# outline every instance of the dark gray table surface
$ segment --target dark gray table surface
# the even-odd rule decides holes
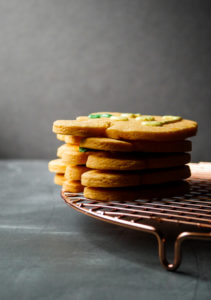
[[[113,225],[96,220],[82,214],[68,207],[60,197],[60,188],[53,184],[53,175],[48,172],[46,160],[26,161],[22,160],[10,160],[0,162],[0,253],[0,299],[50,299],[72,299],[76,300],[87,299],[131,299],[211,299],[211,243],[207,242],[186,241],[183,246],[183,263],[177,272],[169,272],[164,270],[159,263],[157,251],[157,243],[153,236]]]

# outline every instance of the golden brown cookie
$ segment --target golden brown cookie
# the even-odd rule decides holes
[[[57,150],[57,156],[62,158],[63,162],[67,164],[76,165],[85,165],[88,157],[88,155],[93,153],[92,151],[84,152],[83,152],[79,150],[79,145],[66,144],[62,144]]]
[[[130,201],[135,200],[139,198],[139,190],[136,188],[131,187],[129,188],[99,188],[89,187],[85,187],[84,190],[84,196],[88,199],[90,199],[98,201]]]
[[[63,153],[67,152],[69,153],[74,151],[75,152],[79,152],[79,146],[77,145],[68,144],[65,144],[61,145],[59,148],[58,146],[57,152],[57,156],[61,158],[63,154]]]
[[[93,136],[103,136],[105,135],[105,131],[109,126],[110,122],[105,120],[99,119],[101,120],[92,120],[91,124],[89,120],[82,121],[74,120],[58,120],[54,122],[53,127],[53,132],[59,134],[73,135],[82,137]]]
[[[54,122],[53,127],[53,133],[73,135],[84,137],[98,137],[98,136],[116,139],[133,140],[167,141],[182,140],[187,138],[196,134],[197,130],[197,123],[193,121],[183,119],[176,116],[139,116],[132,114],[125,114],[104,112],[102,113],[98,113],[92,114],[88,117],[80,117],[75,120],[59,120]]]
[[[65,141],[65,135],[59,134],[57,134],[57,139],[61,141]]]
[[[91,149],[109,151],[128,152],[133,151],[133,147],[132,143],[124,141],[107,138],[97,137],[91,137],[87,138],[82,138],[80,142],[80,147]]]
[[[172,152],[177,153],[182,152],[180,153],[186,152],[190,152],[192,149],[192,145],[191,141],[187,140],[179,140],[177,141],[161,141],[163,142],[157,141],[134,141],[132,142],[134,151],[149,152],[168,153]]]
[[[145,187],[138,188],[134,187],[120,188],[101,188],[85,187],[84,191],[84,195],[86,198],[98,201],[130,201],[138,199],[163,198],[179,196],[183,195],[189,192],[189,186],[188,182],[182,181],[181,182],[177,182],[159,185],[153,186],[152,185]]]
[[[81,180],[81,175],[86,172],[90,170],[90,169],[85,166],[74,166],[70,165],[66,168],[65,177],[68,180]]]
[[[78,136],[68,135],[63,136],[66,138],[64,139],[67,144],[72,144],[79,145],[81,139],[82,138]]]
[[[68,163],[63,162],[62,159],[53,159],[55,160],[51,160],[48,164],[48,168],[50,172],[61,173],[63,173],[64,174],[66,170],[67,164]]]
[[[191,151],[192,147],[191,141],[186,140],[161,142],[149,141],[144,140],[142,141],[126,141],[113,139],[109,138],[95,137],[90,137],[86,138],[82,138],[80,142],[80,147],[91,149],[101,150],[106,151],[131,152],[131,151],[152,152],[166,152],[164,153],[171,152],[187,152]]]
[[[136,172],[118,172],[94,170],[89,171],[84,173],[81,178],[82,185],[90,187],[98,187],[111,188],[131,186],[139,186],[147,184],[158,184],[167,182],[176,181],[190,177],[190,170],[188,166],[181,166],[183,167],[178,167],[166,169],[151,170],[147,170]]]
[[[65,180],[64,174],[60,174],[59,173],[55,174],[54,179],[54,183],[58,185],[63,185],[63,184]]]
[[[78,193],[83,192],[84,188],[81,184],[81,181],[77,180],[79,181],[73,180],[67,180],[63,182],[62,190],[67,192]]]
[[[161,126],[157,126],[151,125],[146,125],[146,123],[137,121],[135,119],[131,119],[128,123],[128,125],[126,121],[120,121],[112,122],[111,126],[106,129],[106,136],[112,138],[116,139],[131,140],[142,140],[163,141],[167,141],[182,140],[195,135],[197,131],[197,123],[193,121],[183,119],[174,123],[167,123]],[[162,117],[158,116],[155,116],[155,119],[158,123],[162,121]]]
[[[67,163],[74,166],[79,165],[85,165],[88,157],[88,153],[85,153],[76,151],[72,151],[70,152],[64,152],[62,155],[62,159],[64,163]]]
[[[186,153],[168,154],[159,154],[131,153],[97,152],[88,156],[86,164],[87,168],[102,170],[110,170],[125,171],[136,170],[149,169],[166,168],[180,166],[190,162],[190,154]]]

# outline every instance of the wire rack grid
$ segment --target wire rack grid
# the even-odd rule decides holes
[[[190,191],[182,196],[170,197],[159,199],[155,198],[151,199],[138,199],[134,201],[120,201],[98,202],[85,198],[82,193],[78,194],[61,191],[61,195],[67,204],[80,212],[103,221],[109,222],[118,225],[150,233],[154,235],[158,242],[158,252],[160,261],[163,267],[170,271],[176,270],[179,266],[182,258],[181,253],[181,246],[184,240],[191,239],[202,239],[211,240],[211,163],[201,163],[197,164],[190,164],[192,175],[189,181],[190,187]],[[174,245],[174,259],[172,263],[168,263],[166,252],[167,237],[166,232],[168,228],[173,229],[177,229],[178,234],[176,237]]]

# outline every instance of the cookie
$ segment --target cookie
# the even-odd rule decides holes
[[[197,123],[190,120],[186,120],[176,116],[146,116],[138,114],[127,114],[103,112],[104,113],[96,113],[92,114],[87,117],[81,117],[76,120],[59,120],[54,122],[53,127],[53,132],[60,134],[74,135],[84,137],[106,137],[115,139],[132,140],[170,141],[185,139],[196,134],[197,130]]]
[[[65,141],[65,143],[70,144],[74,144],[78,145],[80,142],[81,137],[76,136],[68,135],[57,134],[57,139],[61,141]]]
[[[192,145],[191,141],[186,140],[161,142],[149,141],[144,140],[142,141],[126,141],[108,138],[96,137],[90,137],[86,138],[82,138],[80,142],[80,147],[92,149],[108,151],[129,152],[133,151],[150,152],[166,152],[164,153],[173,152],[190,152],[192,149]]]
[[[138,186],[148,184],[158,184],[168,182],[175,181],[187,178],[190,176],[190,170],[188,166],[181,166],[183,167],[178,167],[166,169],[151,170],[147,170],[136,172],[113,172],[109,171],[93,170],[86,172],[82,174],[81,181],[82,185],[90,187],[99,187],[110,188],[132,186]]]
[[[104,136],[105,134],[106,129],[108,128],[110,124],[109,119],[108,121],[100,119],[101,120],[86,120],[82,121],[76,120],[58,120],[53,123],[53,132],[59,134],[78,136],[82,137],[93,136]]]
[[[68,152],[63,152],[62,154],[62,158],[63,162],[68,164],[76,166],[77,165],[82,165],[86,164],[86,162],[88,157],[88,153],[86,153],[75,151],[70,151]]]
[[[55,160],[51,160],[48,164],[48,168],[50,172],[61,173],[65,173],[67,165],[67,163],[63,162],[62,159],[53,159]]]
[[[70,165],[66,168],[65,177],[68,180],[81,180],[81,175],[86,172],[90,170],[90,169],[85,166],[74,166]]]
[[[67,192],[78,193],[83,192],[84,188],[81,184],[81,181],[77,180],[79,181],[73,180],[68,180],[64,181],[64,182],[62,186],[62,190]]]
[[[92,151],[84,151],[84,150],[79,148],[79,145],[66,144],[62,144],[57,150],[57,156],[61,158],[62,158],[63,162],[67,163],[65,164],[78,165],[82,165],[86,164],[87,159],[89,154],[95,153]]]
[[[183,119],[178,121],[174,123],[168,123],[161,125],[153,125],[156,124],[162,124],[162,117],[158,116],[154,116],[155,120],[151,122],[158,122],[156,123],[151,123],[147,121],[141,122],[134,120],[136,119],[131,119],[128,123],[128,125],[126,121],[120,121],[112,122],[111,126],[106,129],[106,136],[112,138],[116,139],[131,140],[142,140],[163,141],[182,140],[195,135],[197,131],[197,123],[193,121]]]
[[[82,138],[80,142],[80,147],[91,149],[109,151],[128,152],[133,151],[133,147],[132,143],[125,141],[117,140],[108,138],[96,137],[91,137],[87,138]]]
[[[84,197],[87,197],[85,198],[99,201],[130,201],[135,200],[139,198],[139,192],[137,188],[115,188],[99,188],[89,187],[85,187],[84,190]]]
[[[64,135],[65,139],[64,137],[64,141],[68,144],[74,144],[79,145],[81,138],[82,137],[70,135]]]
[[[192,149],[192,145],[191,141],[187,140],[178,140],[173,141],[134,141],[132,142],[134,151],[149,152],[168,153],[172,152],[177,153],[182,152],[180,153],[186,152],[190,152]]]
[[[61,141],[65,141],[65,135],[59,134],[57,134],[57,139]]]
[[[63,184],[65,180],[64,174],[57,173],[56,175],[55,173],[54,179],[54,183],[58,185],[63,185]]]
[[[188,182],[183,181],[177,182],[159,185],[154,186],[150,186],[139,188],[130,187],[128,188],[102,188],[84,187],[84,195],[86,198],[98,201],[131,201],[139,199],[152,198],[159,198],[157,199],[163,198],[179,196],[183,195],[189,192],[189,186]]]
[[[89,155],[86,164],[87,168],[102,170],[115,170],[124,171],[149,169],[166,168],[181,166],[185,164],[190,162],[190,154],[186,153],[168,154],[147,154],[143,153],[139,154],[133,153],[119,153],[99,152],[101,153],[96,153]]]
[[[79,146],[77,145],[68,144],[65,144],[61,145],[59,148],[58,146],[57,152],[57,156],[61,158],[63,154],[63,153],[68,152],[72,152],[74,151],[79,152]]]

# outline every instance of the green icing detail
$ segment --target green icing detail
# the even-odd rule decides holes
[[[97,152],[101,150],[97,150],[83,147],[79,147],[79,152]]]
[[[111,114],[91,114],[89,115],[88,116],[88,117],[93,119],[98,118],[104,117],[109,118],[113,115]]]
[[[101,114],[101,117],[103,117],[109,118],[113,115],[111,114]]]
[[[90,151],[90,149],[82,147],[79,147],[79,152],[86,152]]]
[[[101,114],[91,114],[87,116],[92,119],[98,118],[101,118]]]
[[[183,119],[179,116],[164,116],[162,117],[162,121],[155,121],[155,119],[153,116],[137,114],[128,113],[124,113],[119,116],[113,116],[112,114],[108,114],[104,113],[105,114],[92,114],[88,115],[89,118],[94,119],[105,117],[106,118],[110,118],[114,120],[121,120],[123,121],[128,120],[127,116],[132,118],[136,117],[134,118],[138,121],[145,121],[141,123],[143,124],[141,125],[150,126],[161,126],[165,124],[172,123],[182,120]],[[87,150],[85,151],[81,151],[79,152],[84,152],[89,151]]]

